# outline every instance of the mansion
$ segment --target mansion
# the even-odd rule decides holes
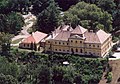
[[[52,32],[51,36],[48,37],[48,39],[46,39],[45,47],[45,51],[47,51],[61,53],[77,54],[82,55],[90,55],[102,57],[106,56],[106,55],[112,46],[112,38],[111,34],[109,34],[100,29],[101,30],[99,30],[95,32],[92,30],[88,30],[84,28],[79,25],[74,29],[68,25],[63,25],[65,26],[61,26],[56,29],[56,30]]]
[[[36,44],[37,46],[35,50],[40,50],[40,46],[41,47],[43,48],[45,52],[64,53],[73,54],[83,55],[94,56],[104,57],[108,53],[112,46],[112,38],[111,34],[109,34],[102,30],[101,29],[97,31],[89,30],[84,28],[79,25],[74,29],[70,26],[68,25],[64,25],[60,26],[54,31],[50,34],[45,34],[41,32],[38,32],[38,31],[34,33],[30,36],[22,41],[20,45],[18,46],[21,48],[31,48],[33,47],[32,43]]]

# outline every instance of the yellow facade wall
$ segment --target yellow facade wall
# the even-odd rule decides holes
[[[48,40],[46,41],[45,50],[48,51],[52,50],[54,52],[66,53],[70,53],[71,55],[71,53],[83,55],[91,55],[103,57],[105,53],[109,50],[110,47],[111,49],[112,44],[111,46],[112,42],[112,38],[110,36],[103,44],[97,43],[86,43],[85,44],[84,39],[71,39],[71,38],[67,41],[53,40]],[[50,48],[51,46],[51,50]]]

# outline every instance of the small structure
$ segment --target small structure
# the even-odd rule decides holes
[[[31,36],[30,36],[27,38],[23,39],[21,43],[19,44],[19,48],[29,49],[34,50],[38,50],[39,52],[40,48],[40,47],[44,47],[45,43],[43,40],[47,37],[47,34],[37,31],[33,33],[32,32]]]
[[[64,61],[63,64],[64,65],[69,65],[69,62],[68,61]]]

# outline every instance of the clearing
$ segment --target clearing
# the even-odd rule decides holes
[[[103,74],[103,75],[102,79],[101,79],[99,84],[120,84],[120,59],[116,60],[110,60],[109,63],[112,68],[112,74],[113,74],[111,83],[106,83],[107,80],[106,80],[104,76],[105,75],[105,71]]]

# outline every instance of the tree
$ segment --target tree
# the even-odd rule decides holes
[[[13,76],[9,75],[5,75],[1,73],[0,76],[0,84],[17,84],[17,81]]]
[[[11,10],[9,6],[9,0],[1,0],[0,3],[0,13],[5,14],[11,12]]]
[[[114,0],[115,4],[116,4],[116,8],[113,13],[113,17],[114,21],[113,19],[113,25],[114,29],[113,33],[117,31],[119,31],[120,25],[120,3],[119,5],[120,1],[118,0]]]
[[[36,74],[35,76],[36,78],[35,84],[51,84],[51,73],[50,68],[45,65],[42,65],[37,68],[36,69],[35,75]]]
[[[22,28],[22,27],[24,24],[24,20],[22,16],[21,15],[14,12],[8,14],[7,15],[3,14],[0,14],[0,26],[1,24],[0,28],[0,32],[4,32],[14,34],[18,34],[18,33]]]
[[[49,6],[50,2],[50,0],[31,0],[31,2],[33,6],[32,10],[31,10],[33,14],[37,15],[47,8]]]
[[[109,32],[110,31],[112,30],[112,18],[111,14],[107,13],[109,12],[104,11],[103,12],[100,8],[93,4],[88,4],[84,2],[80,2],[74,6],[72,6],[69,10],[64,13],[63,20],[66,24],[70,24],[69,23],[74,27],[79,24],[84,27],[89,29],[89,28],[94,30],[99,29],[104,29],[104,30]]]
[[[49,33],[55,29],[55,27],[57,27],[59,23],[60,19],[60,12],[59,8],[56,3],[52,0],[50,0],[49,6],[41,12],[39,12],[37,23],[38,27],[37,30],[39,30],[46,33]]]
[[[10,63],[7,59],[6,57],[0,57],[0,65],[1,69],[0,67],[0,72],[4,74],[5,75],[10,75],[14,77],[15,78],[17,78],[19,73],[18,66],[16,63]]]
[[[5,55],[9,55],[10,53],[9,54],[10,50],[11,38],[14,37],[10,34],[2,32],[0,32],[0,52],[1,50],[0,54]]]
[[[28,0],[1,0],[0,3],[0,13],[5,14],[6,14],[10,13],[14,11],[15,12],[20,12],[21,13],[26,12],[27,13],[29,9],[29,8],[31,5],[30,1]]]
[[[57,2],[60,8],[61,7],[63,12],[64,11],[65,11],[69,9],[70,7],[71,6],[76,4],[80,1],[78,0],[55,0],[56,4]]]
[[[115,5],[114,0],[99,0],[97,4],[98,6],[99,7],[105,11],[109,12],[110,14],[114,14],[113,13],[115,9],[116,3]]]

